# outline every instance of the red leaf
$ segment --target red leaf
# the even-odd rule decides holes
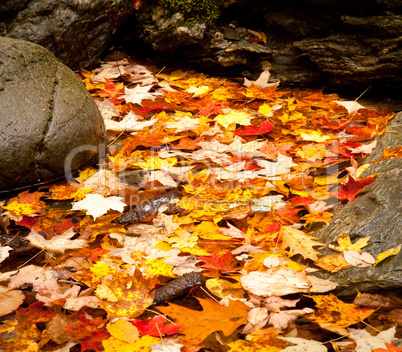
[[[26,322],[36,323],[43,322],[47,322],[53,317],[54,313],[53,311],[49,310],[45,307],[43,302],[36,302],[26,307],[28,308],[18,308],[16,312],[16,318],[23,319],[23,317]]]
[[[159,337],[162,334],[166,335],[170,335],[176,333],[181,327],[181,325],[175,325],[168,323],[166,317],[162,316],[155,316],[155,317],[142,320],[138,320],[132,321],[132,325],[136,326],[141,336],[146,335],[155,336]]]
[[[248,126],[243,129],[239,129],[234,131],[235,134],[241,136],[261,135],[271,131],[273,129],[274,125],[275,124],[268,122],[270,121],[263,121],[259,127],[253,126]]]
[[[338,197],[339,200],[344,200],[353,201],[355,198],[355,196],[372,183],[374,182],[374,177],[370,176],[364,179],[358,180],[353,179],[353,177],[349,176],[349,181],[339,190]]]
[[[100,331],[95,331],[92,335],[88,336],[82,340],[80,341],[81,347],[81,351],[92,350],[96,352],[100,352],[105,350],[104,349],[102,345],[102,341],[107,339],[111,336],[109,332],[106,330],[98,330]]]
[[[197,258],[205,263],[203,266],[205,268],[216,269],[220,271],[235,271],[237,270],[236,265],[237,265],[237,261],[230,251],[229,251],[224,254],[225,255],[219,256],[213,252],[210,256],[201,256]]]
[[[290,199],[291,203],[292,201],[293,206],[304,206],[315,202],[315,198],[309,197],[305,197],[297,196]]]

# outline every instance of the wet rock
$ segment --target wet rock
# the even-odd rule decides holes
[[[111,1],[107,0],[94,0],[88,1],[76,0],[64,1],[42,0],[25,0],[21,1],[9,0],[3,0],[0,5],[0,36],[6,36],[30,41],[41,45],[49,50],[64,63],[72,68],[87,67],[97,65],[100,56],[119,27],[133,11],[132,1],[128,0]]]
[[[213,22],[198,23],[194,26],[188,26],[183,15],[179,13],[171,15],[161,7],[153,6],[152,0],[138,12],[136,29],[132,32],[160,53],[170,52],[175,59],[192,65],[198,69],[209,70],[213,73],[239,75],[248,70],[256,79],[261,71],[260,61],[269,60],[272,65],[272,80],[293,85],[347,90],[360,93],[371,85],[380,91],[385,87],[391,90],[399,89],[402,79],[402,50],[400,33],[402,32],[402,2],[389,0],[349,1],[319,0],[285,0],[280,2],[252,1],[238,0],[223,3],[220,9],[221,14],[217,21]]]
[[[0,191],[9,190],[49,181],[62,177],[69,172],[94,161],[105,139],[105,130],[102,117],[95,103],[83,84],[72,71],[53,56],[49,51],[38,45],[28,42],[10,38],[0,37]]]
[[[171,53],[175,60],[197,65],[200,67],[215,65],[222,67],[232,67],[235,65],[244,65],[254,58],[261,57],[272,57],[272,50],[266,46],[249,40],[254,36],[245,28],[233,26],[216,26],[206,22],[200,22],[190,25],[186,19],[182,14],[178,13],[171,15],[167,10],[160,6],[153,6],[151,1],[147,7],[145,4],[137,18],[136,33],[143,41],[151,46],[154,50],[164,53]]]
[[[400,199],[402,172],[402,158],[392,158],[372,164],[363,174],[362,178],[377,173],[376,181],[368,187],[351,202],[337,209],[332,220],[329,225],[314,233],[323,243],[332,243],[343,233],[348,233],[353,243],[363,237],[370,236],[370,244],[363,249],[375,258],[379,254],[402,243],[402,219],[400,215],[402,211],[402,203]],[[337,290],[340,295],[355,296],[357,292],[382,292],[386,290],[398,292],[402,289],[402,253],[400,252],[397,256],[393,256],[374,266],[362,268],[356,267],[349,268],[337,273],[324,273],[319,276],[335,281],[340,285]],[[379,144],[371,155],[364,162],[375,162],[382,156],[383,148],[394,148],[402,145],[402,112],[399,112],[391,121],[386,133],[382,136]],[[335,254],[329,248],[324,254]]]

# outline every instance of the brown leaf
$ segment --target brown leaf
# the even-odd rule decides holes
[[[8,314],[12,312],[18,308],[23,302],[25,297],[23,293],[21,291],[17,290],[11,290],[5,287],[1,286],[0,287],[0,316],[3,316]]]

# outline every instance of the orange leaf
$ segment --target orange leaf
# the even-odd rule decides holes
[[[167,307],[158,307],[163,313],[171,317],[177,324],[182,325],[181,331],[185,336],[180,343],[195,345],[199,344],[212,333],[216,331],[222,331],[225,336],[227,336],[234,332],[240,325],[247,323],[247,316],[250,308],[241,302],[237,301],[230,301],[230,307],[223,306],[216,302],[210,299],[205,299],[197,298],[203,308],[202,312],[186,308],[175,304],[171,304]]]
[[[10,199],[6,206],[2,206],[2,208],[8,210],[13,215],[18,217],[23,215],[30,216],[36,216],[43,213],[45,206],[46,208],[46,203],[40,200],[46,193],[40,192],[29,193],[29,190],[26,191],[22,192],[16,197]]]
[[[201,256],[197,258],[205,263],[204,264],[203,267],[206,268],[215,269],[221,271],[235,271],[239,268],[236,268],[237,263],[238,263],[235,257],[231,254],[230,250],[228,250],[224,255],[220,256],[219,257],[216,253],[212,253],[211,256]]]
[[[341,334],[347,335],[348,331],[344,329],[349,326],[357,323],[363,320],[372,314],[376,309],[362,308],[358,305],[345,303],[332,294],[327,295],[319,295],[310,297],[316,302],[317,311],[308,317],[312,319],[323,328]]]
[[[402,348],[397,348],[397,347],[386,342],[385,342],[387,349],[380,348],[374,349],[373,348],[373,352],[402,352]]]

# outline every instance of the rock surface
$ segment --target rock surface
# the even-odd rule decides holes
[[[65,64],[75,69],[97,65],[100,56],[107,46],[110,40],[120,26],[133,10],[132,2],[128,0],[111,1],[107,0],[73,0],[65,1],[43,0],[2,0],[0,4],[0,35],[25,40],[36,43],[48,49]]]
[[[394,0],[360,0],[352,1],[316,0],[286,0],[279,2],[270,2],[259,0],[251,2],[243,0],[224,2],[219,19],[215,23],[199,22],[190,27],[181,13],[172,14],[153,1],[149,0],[143,4],[138,13],[136,30],[128,31],[143,39],[155,50],[162,53],[172,53],[171,58],[191,63],[198,68],[206,69],[215,68],[215,73],[230,74],[244,74],[245,69],[256,76],[261,70],[261,61],[269,60],[272,65],[272,81],[280,79],[282,83],[307,86],[349,89],[360,93],[371,85],[379,89],[386,87],[399,89],[402,82],[402,14],[402,3]]]
[[[314,233],[321,241],[328,244],[333,242],[343,233],[348,233],[353,243],[362,237],[370,236],[370,243],[363,251],[370,253],[374,258],[379,254],[402,243],[402,203],[400,199],[402,174],[402,158],[393,158],[372,164],[361,176],[366,177],[377,173],[376,181],[359,194],[354,201],[338,208],[329,225]],[[335,281],[339,284],[348,286],[339,286],[338,291],[340,295],[355,296],[357,292],[372,292],[388,290],[400,293],[402,288],[402,251],[400,253],[385,260],[376,266],[362,268],[352,267],[336,273],[326,273],[320,276]],[[379,144],[370,156],[366,158],[365,163],[377,161],[382,155],[384,148],[395,148],[402,145],[402,111],[391,120],[386,132],[381,138]],[[324,254],[332,254],[337,253],[328,249]]]
[[[24,41],[8,38],[0,37],[0,190],[8,190],[53,180],[65,175],[65,163],[68,170],[78,168],[92,161],[99,151],[100,145],[104,143],[105,131],[102,117],[94,101],[78,77],[47,50],[38,45]]]

